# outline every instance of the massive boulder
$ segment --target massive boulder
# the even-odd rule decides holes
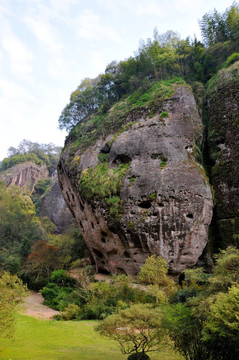
[[[216,210],[216,225],[218,237],[216,246],[223,248],[230,244],[239,247],[239,62],[235,62],[230,68],[220,70],[216,75],[209,83],[206,99],[206,109],[208,129],[207,141],[211,171],[211,180],[215,190]]]
[[[125,272],[127,274],[136,274],[149,254],[160,254],[167,260],[171,273],[178,274],[186,268],[196,264],[206,245],[208,237],[208,230],[212,216],[213,202],[209,184],[203,168],[199,163],[200,151],[196,144],[200,142],[203,131],[202,124],[191,89],[186,85],[173,85],[174,92],[162,101],[154,101],[154,109],[146,106],[143,110],[126,112],[121,129],[116,133],[111,132],[98,138],[94,143],[84,147],[78,146],[77,138],[70,134],[67,140],[59,165],[59,179],[63,195],[68,205],[78,222],[84,238],[96,263],[98,270],[111,273]],[[94,134],[90,126],[88,131]]]

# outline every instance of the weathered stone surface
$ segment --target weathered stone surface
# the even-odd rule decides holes
[[[56,232],[61,233],[67,230],[71,226],[73,219],[73,217],[68,207],[65,202],[60,190],[59,186],[58,179],[56,172],[52,176],[53,184],[50,190],[45,194],[40,206],[39,211],[39,216],[48,216],[51,221],[56,225]],[[20,187],[26,189],[32,193],[36,184],[42,179],[45,179],[49,177],[49,173],[46,166],[39,166],[34,163],[30,162],[26,162],[21,164],[18,164],[8,169],[4,172],[0,174],[1,179],[5,182],[7,187],[15,185]]]
[[[73,221],[73,217],[69,209],[66,204],[64,199],[61,193],[58,181],[58,179],[56,179],[51,187],[50,191],[46,194],[40,206],[38,214],[40,216],[46,216],[55,224],[56,228],[56,232],[60,233],[64,232],[71,226]]]
[[[194,160],[195,143],[200,137],[202,133],[202,124],[198,114],[194,98],[188,86],[180,85],[175,88],[174,95],[164,102],[159,112],[151,118],[146,114],[136,117],[129,116],[127,120],[136,122],[125,131],[116,136],[110,135],[105,139],[101,138],[82,154],[77,151],[74,158],[80,160],[77,167],[69,154],[69,150],[65,149],[59,164],[59,179],[63,195],[69,207],[76,217],[84,237],[99,270],[115,273],[122,272],[135,275],[149,254],[159,254],[165,257],[172,273],[178,274],[187,267],[194,265],[197,261],[207,243],[208,229],[212,216],[213,203],[210,189],[203,168]],[[121,217],[115,220],[114,212],[106,205],[107,201],[96,194],[92,200],[83,195],[79,181],[89,168],[95,168],[99,162],[99,153],[108,154],[108,164],[112,171],[127,163],[129,167],[123,179],[119,194],[122,202]],[[165,111],[165,118],[159,115],[161,111]],[[109,187],[114,185],[109,182]]]
[[[44,166],[35,165],[37,164],[30,162],[26,162],[24,163],[15,165],[15,166],[6,170],[5,172],[1,173],[1,179],[5,182],[7,187],[13,185],[28,189],[31,193],[34,189],[34,186],[37,184],[40,179],[45,179],[49,176],[47,168],[44,164]]]
[[[238,226],[239,220],[239,61],[227,69],[223,69],[218,73],[216,78],[212,80],[207,93],[206,103],[207,107],[208,137],[208,145],[211,169],[211,180],[215,190],[217,222],[219,238],[217,246],[221,247],[225,247],[230,244],[239,246],[239,230]]]

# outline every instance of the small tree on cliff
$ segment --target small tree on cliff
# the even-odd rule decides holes
[[[98,325],[95,329],[100,332],[100,334],[108,337],[118,342],[123,354],[135,354],[135,360],[146,359],[145,353],[159,350],[162,345],[164,337],[164,333],[161,327],[161,312],[159,308],[155,308],[148,304],[147,305],[141,304],[135,304],[126,309],[122,310],[118,313],[109,316]]]

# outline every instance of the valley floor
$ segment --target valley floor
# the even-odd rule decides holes
[[[126,360],[128,356],[123,356],[120,351],[117,343],[101,336],[93,330],[97,322],[95,321],[61,321],[49,320],[50,315],[54,315],[55,311],[43,305],[41,295],[33,293],[26,299],[25,306],[25,310],[21,309],[21,314],[16,314],[16,333],[12,340],[0,338],[0,359],[3,360]],[[149,355],[152,360],[183,360],[171,350],[166,350],[159,353],[153,353]]]

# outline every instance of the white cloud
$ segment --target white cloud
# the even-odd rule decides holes
[[[80,37],[86,40],[97,40],[102,38],[106,38],[111,40],[117,43],[121,43],[122,41],[121,35],[110,25],[105,24],[102,20],[103,20],[100,16],[91,10],[87,9],[86,9],[79,15],[76,22],[76,26],[79,37]]]
[[[25,79],[25,80],[30,78],[33,72],[32,63],[35,58],[33,54],[28,49],[26,44],[15,34],[13,32],[10,27],[6,22],[2,22],[0,28],[0,41],[9,58],[10,66],[13,73],[17,76]]]
[[[135,8],[136,14],[140,16],[143,15],[150,15],[157,16],[161,18],[163,18],[165,15],[166,14],[165,9],[165,5],[161,5],[158,1],[151,0],[151,1],[144,2],[140,4],[140,3],[137,4]]]
[[[54,54],[59,52],[62,50],[62,46],[58,40],[53,27],[45,21],[44,22],[40,20],[28,16],[24,18],[23,17],[23,22],[27,25],[29,29],[37,38],[42,44],[47,52]]]

